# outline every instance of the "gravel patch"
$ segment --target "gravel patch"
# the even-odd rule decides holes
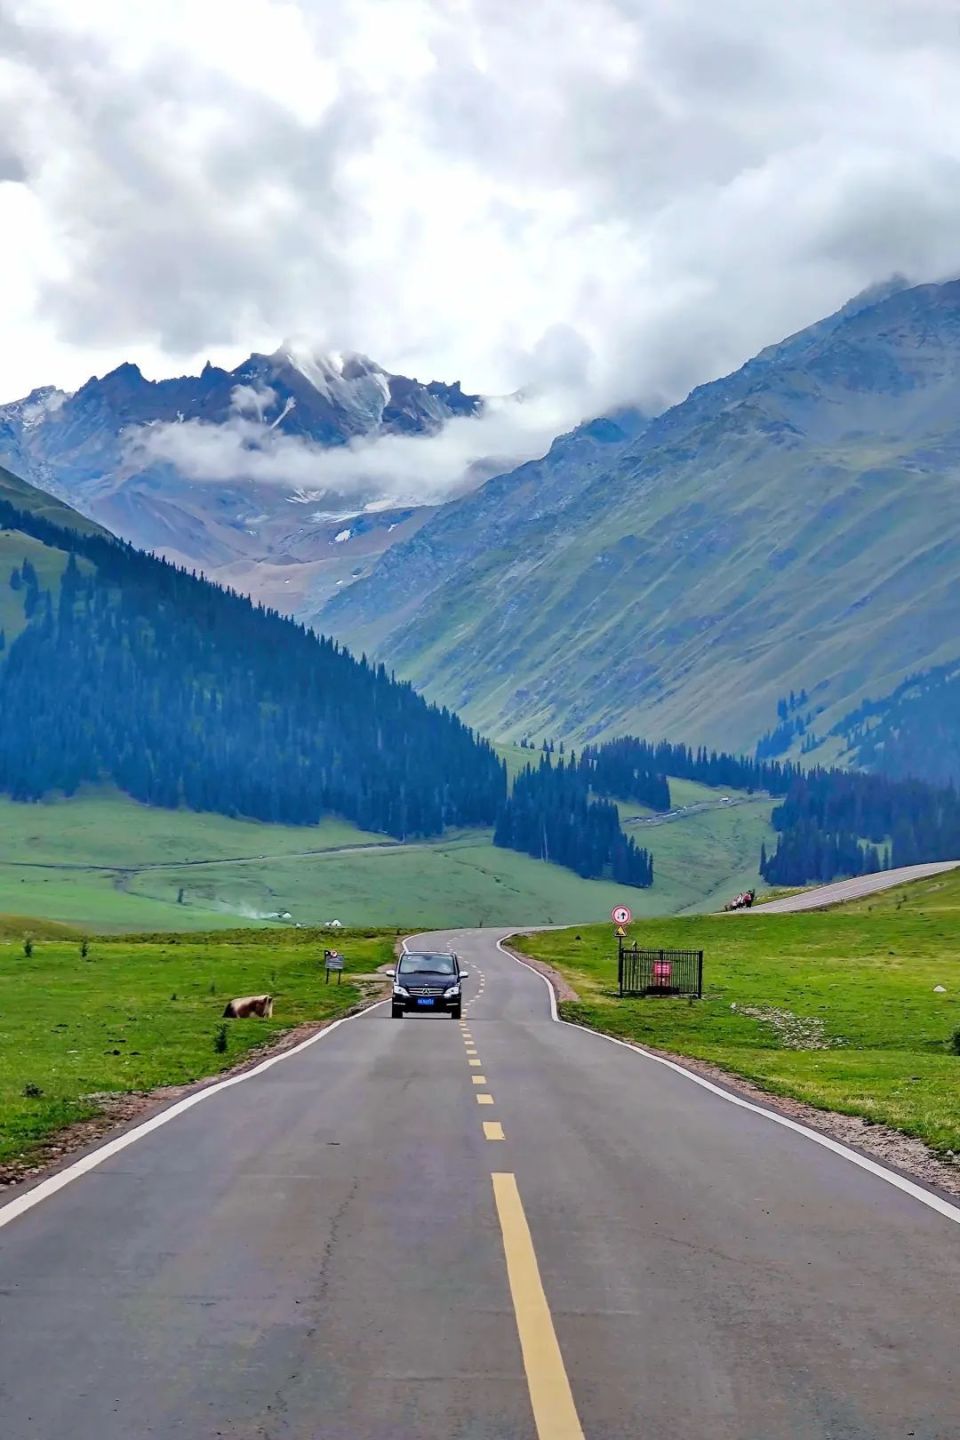
[[[735,1002],[730,1006],[731,1010],[769,1025],[775,1031],[783,1048],[797,1050],[824,1050],[841,1046],[845,1043],[841,1037],[828,1037],[825,1033],[825,1022],[819,1018],[802,1018],[785,1009],[768,1006],[754,1006],[740,1005]]]

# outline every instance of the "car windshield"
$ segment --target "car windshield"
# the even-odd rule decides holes
[[[456,963],[454,957],[449,954],[405,954],[400,961],[400,972],[404,974],[419,973],[427,973],[443,975],[452,975],[456,973]]]

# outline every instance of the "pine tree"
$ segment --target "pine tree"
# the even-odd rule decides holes
[[[398,836],[439,834],[446,826],[493,824],[506,789],[505,768],[492,749],[449,712],[426,704],[408,685],[392,681],[382,666],[361,665],[343,649],[270,610],[115,541],[65,531],[0,500],[0,525],[26,532],[67,554],[58,603],[36,585],[36,571],[25,565],[28,625],[8,647],[0,671],[0,790],[25,800],[107,778],[148,804],[194,808],[294,824],[315,824],[324,814],[337,813],[368,829]]]

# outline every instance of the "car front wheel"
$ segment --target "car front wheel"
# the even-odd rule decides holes
[[[393,1005],[392,1008],[392,1018],[397,1019],[402,1019],[404,1014],[403,1008],[399,1006]]]
[[[459,1020],[461,1017],[461,1008],[459,1005],[454,1008],[451,1008],[449,1012],[451,1017]]]

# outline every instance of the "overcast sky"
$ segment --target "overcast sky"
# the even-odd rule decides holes
[[[206,357],[229,363],[295,335],[322,347],[363,350],[391,369],[495,394],[536,383],[558,396],[556,413],[573,417],[631,397],[651,406],[672,400],[897,270],[924,280],[960,271],[960,7],[955,0],[723,0],[169,0],[147,6],[114,0],[0,0],[0,401],[47,382],[70,388],[128,358],[152,376],[195,370]]]

